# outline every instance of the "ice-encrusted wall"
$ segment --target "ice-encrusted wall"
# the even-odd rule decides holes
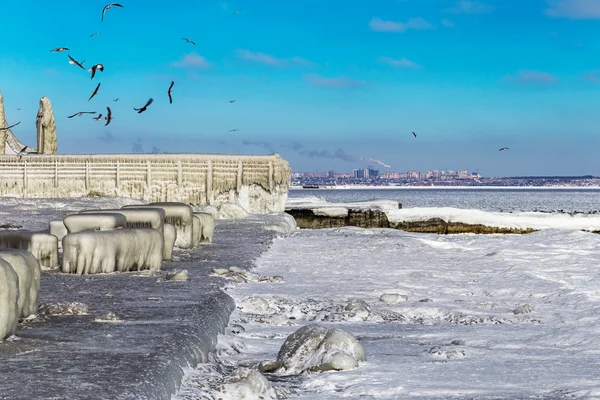
[[[100,196],[104,197],[121,196],[153,202],[183,202],[193,206],[235,203],[252,213],[284,212],[287,198],[291,172],[288,162],[277,154],[261,156],[189,154],[100,154],[94,155],[0,155],[0,196],[11,196],[27,198],[38,198]]]

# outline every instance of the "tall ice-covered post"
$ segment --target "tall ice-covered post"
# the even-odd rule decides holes
[[[4,105],[3,100],[2,93],[0,90],[0,128],[4,128],[8,126],[4,110]],[[8,135],[8,131],[7,130],[3,130],[1,131],[0,132],[0,154],[5,154],[6,150],[6,140]]]
[[[46,97],[42,97],[40,100],[40,105],[36,120],[38,154],[56,154],[57,150],[56,127],[51,105],[50,100]]]

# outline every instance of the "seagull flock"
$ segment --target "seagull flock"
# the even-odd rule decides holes
[[[94,111],[91,112],[85,111],[78,112],[67,117],[68,118],[72,118],[86,114],[99,114],[92,120],[100,121],[104,119],[106,121],[105,126],[109,125],[112,120],[112,112],[110,107],[106,107],[107,111],[106,115],[103,119],[103,115]],[[97,71],[104,72],[104,64],[95,64],[86,70],[91,73],[91,78],[93,81]],[[102,8],[102,14],[101,21],[104,21],[106,11],[114,7],[124,8],[124,6],[118,3],[111,3]],[[69,63],[85,70],[84,64],[86,60],[79,62],[69,54],[68,53]],[[153,103],[154,99],[150,98],[142,108],[133,108],[139,114],[145,112],[149,106]],[[170,105],[173,103],[172,92],[174,81],[171,81],[170,85],[167,91]],[[66,51],[70,51],[69,47],[58,47],[51,50],[51,52],[60,53]],[[89,101],[96,96],[102,83],[98,83],[88,100]],[[20,124],[20,121],[15,124],[4,128],[0,128],[0,131],[6,131]],[[183,40],[192,45],[197,45],[194,41],[185,37],[181,40]],[[231,14],[233,15],[237,14],[244,9],[237,9]],[[509,150],[509,147],[503,147],[498,150],[503,151]],[[229,130],[229,132],[235,132],[240,130],[237,128]],[[98,32],[94,32],[89,36],[92,37],[98,35]],[[228,100],[229,103],[235,103],[237,100]],[[412,134],[416,139],[417,135],[413,130]],[[115,98],[112,102],[118,102],[119,98]]]
[[[106,126],[110,124],[113,118],[112,115],[112,111],[110,107],[106,107],[106,115],[104,116],[101,114],[94,111],[80,111],[69,116],[66,118],[72,118],[84,115],[85,114],[97,114],[97,116],[91,119],[98,121],[106,121],[104,125]],[[104,64],[99,63],[87,68],[87,72],[91,72],[91,81],[96,77],[98,71],[103,72],[105,68]],[[107,11],[114,7],[124,8],[123,4],[115,3],[111,3],[102,8],[101,20],[103,23]],[[79,61],[69,54],[67,54],[70,64],[74,65],[86,71],[85,60]],[[143,107],[133,109],[139,114],[145,112],[149,106],[153,103],[154,99],[150,98]],[[169,99],[169,103],[173,104],[173,98],[172,93],[175,82],[172,80],[168,88],[167,93]],[[101,83],[98,83],[88,99],[89,102],[97,95],[101,87]],[[66,47],[58,47],[50,51],[54,53],[61,53],[66,51],[70,51],[70,48]],[[193,40],[184,37],[183,40],[192,45],[197,45]],[[18,125],[18,123],[7,128],[3,128],[0,130],[7,130],[14,126]],[[242,11],[242,9],[238,9],[232,14],[234,15]],[[92,37],[98,35],[98,32],[94,32],[89,36]],[[113,102],[118,102],[119,98],[118,97],[113,100]],[[240,129],[234,129],[229,131],[232,132],[238,131]],[[233,103],[237,100],[229,100],[229,103]]]

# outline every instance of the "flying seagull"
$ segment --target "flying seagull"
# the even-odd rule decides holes
[[[110,108],[108,106],[107,109],[107,116],[105,118],[106,122],[105,125],[106,126],[111,123],[112,117],[112,113]]]
[[[197,44],[193,41],[187,38],[182,38],[182,40],[184,40],[188,43],[190,43],[194,45],[195,45]]]
[[[61,52],[70,50],[69,48],[63,47],[60,47],[56,48],[50,51],[53,52]]]
[[[101,121],[103,119],[102,116],[103,118],[102,114],[98,114],[98,116],[94,118],[93,119],[97,121]]]
[[[169,97],[170,103],[171,105],[172,103],[172,94],[171,96],[172,89],[174,85],[174,81],[172,81],[167,92]]]
[[[20,124],[20,121],[15,124],[4,128],[0,128],[0,131],[6,131]]]
[[[239,129],[233,129],[231,130],[228,131],[231,132],[239,131]]]
[[[151,104],[152,104],[153,100],[154,99],[150,98],[145,105],[141,108],[134,108],[138,113],[142,113],[142,112],[146,111],[147,107]]]
[[[232,103],[236,102],[236,100],[230,100],[227,102]]]
[[[112,101],[117,102],[118,102],[119,98],[117,98]]]
[[[510,148],[506,147],[503,147],[498,150],[501,151],[507,150]]]
[[[100,70],[102,72],[104,71],[104,67],[103,64],[96,64],[87,70],[92,72],[91,79],[93,79],[96,73],[96,70]]]
[[[93,33],[88,37],[93,37],[99,34],[97,33],[99,32],[95,32]]]
[[[69,63],[72,64],[73,64],[83,69],[86,69],[83,66],[83,65],[85,62],[85,60],[82,62],[81,63],[79,62],[69,55],[68,56],[70,60]]]
[[[242,11],[244,9],[238,9],[231,14],[234,15]]]
[[[115,6],[123,8],[123,6],[117,3],[112,3],[110,4],[105,6],[102,11],[102,23],[103,21],[105,12],[109,9]]]
[[[98,83],[97,87],[96,87],[88,100],[89,101],[97,94],[100,87],[101,83]]]
[[[72,118],[76,116],[82,116],[84,114],[94,114],[97,112],[78,112],[74,114],[67,117],[68,118]]]
[[[412,132],[413,135],[416,139],[417,135],[415,132]]]

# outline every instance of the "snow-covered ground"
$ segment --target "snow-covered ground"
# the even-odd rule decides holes
[[[265,312],[250,309],[236,310],[230,322],[231,326],[242,325],[235,332],[220,337],[219,352],[224,366],[254,366],[262,360],[274,359],[285,337],[303,325],[316,322],[326,326],[342,328],[356,335],[366,349],[368,359],[355,370],[270,378],[281,395],[306,399],[369,398],[388,399],[521,399],[591,399],[600,398],[600,276],[600,235],[580,231],[550,229],[526,235],[462,235],[444,236],[410,233],[387,229],[348,228],[298,231],[288,237],[276,239],[271,248],[258,259],[254,273],[265,276],[282,275],[284,282],[251,282],[229,287],[227,292],[240,304],[248,297],[258,296],[267,300],[270,309]],[[346,307],[351,300],[363,300],[369,310],[347,311]],[[192,378],[209,386],[209,368]],[[289,317],[292,326],[272,325],[286,318],[271,318],[272,313]],[[232,394],[215,393],[215,398],[237,398]]]

